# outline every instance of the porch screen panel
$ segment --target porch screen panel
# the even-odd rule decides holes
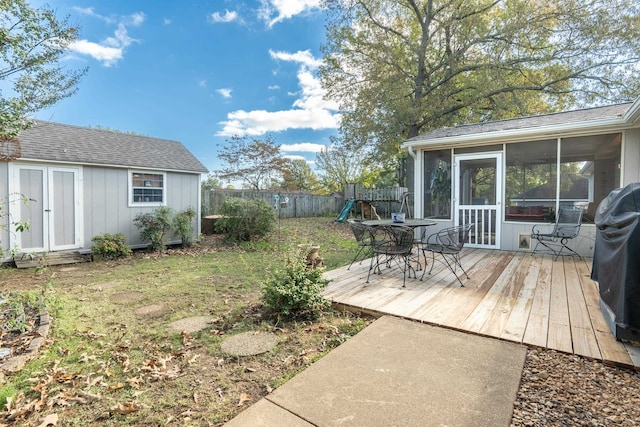
[[[27,204],[20,202],[20,222],[29,222],[29,230],[17,234],[21,242],[21,248],[24,250],[33,249],[41,249],[45,246],[44,237],[44,181],[43,170],[39,169],[20,169],[19,175],[20,179],[20,195],[30,200]]]
[[[561,139],[560,177],[559,183],[560,187],[559,206],[579,206],[584,209],[583,222],[593,222],[596,210],[600,202],[613,190],[620,187],[621,133],[567,138]]]
[[[76,221],[75,214],[75,191],[74,187],[75,179],[73,172],[57,171],[53,171],[53,198],[54,246],[74,245],[76,239],[75,232],[75,225]]]
[[[506,144],[505,199],[505,221],[546,222],[553,220],[556,203],[557,147],[557,139],[530,142]]]
[[[452,161],[451,150],[438,150],[434,151],[429,151],[424,153],[424,197],[423,218],[451,219],[451,199]]]

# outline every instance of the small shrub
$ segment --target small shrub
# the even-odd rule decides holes
[[[131,255],[132,251],[130,247],[126,243],[126,238],[121,232],[113,235],[108,233],[104,233],[96,236],[91,239],[93,243],[92,250],[93,254],[101,255],[107,259],[116,259],[120,257]]]
[[[193,239],[193,232],[192,221],[196,214],[195,210],[190,207],[178,213],[177,213],[173,220],[173,228],[176,234],[181,238],[182,246],[187,247],[191,246]]]
[[[220,212],[223,217],[218,220],[216,224],[216,230],[224,234],[227,241],[232,242],[244,242],[249,241],[255,238],[264,236],[270,232],[275,228],[276,219],[274,210],[272,206],[262,199],[250,200],[246,200],[235,197],[230,197],[225,200],[220,209]]]
[[[166,236],[171,229],[173,214],[173,209],[165,206],[156,208],[152,213],[141,213],[135,216],[133,222],[140,231],[141,239],[150,241],[154,251],[161,251],[165,249]]]
[[[321,292],[329,281],[322,278],[323,272],[322,268],[315,269],[307,267],[306,254],[299,250],[290,254],[284,270],[279,270],[274,273],[273,277],[266,279],[262,286],[262,300],[266,309],[272,313],[284,318],[315,318],[325,309],[330,306],[330,302],[322,297]]]

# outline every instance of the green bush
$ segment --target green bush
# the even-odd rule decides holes
[[[101,255],[108,259],[114,259],[125,256],[131,255],[132,251],[130,247],[126,243],[126,238],[121,232],[113,235],[108,233],[104,233],[96,236],[91,239],[93,243],[92,250],[93,254]]]
[[[274,210],[272,206],[262,199],[250,200],[246,200],[235,197],[230,197],[225,200],[220,209],[220,213],[223,217],[216,222],[216,230],[224,234],[227,241],[232,242],[244,242],[252,240],[253,238],[265,236],[275,228],[276,219]]]
[[[152,213],[141,213],[135,216],[133,222],[140,231],[141,239],[150,241],[154,251],[161,251],[165,249],[165,243],[167,238],[167,234],[170,232],[174,213],[173,214],[173,209],[165,206],[156,208]]]
[[[283,318],[314,318],[331,305],[329,301],[323,298],[321,291],[329,281],[323,278],[323,272],[321,268],[314,269],[307,266],[306,251],[299,250],[290,254],[284,270],[278,270],[262,284],[262,301],[266,309],[271,313]]]
[[[181,238],[182,246],[187,247],[191,246],[193,239],[193,232],[192,221],[196,214],[195,210],[190,207],[178,213],[177,213],[173,220],[173,228],[176,234]]]

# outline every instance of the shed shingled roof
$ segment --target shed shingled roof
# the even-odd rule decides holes
[[[621,103],[621,104],[549,114],[473,124],[468,124],[452,127],[438,129],[412,138],[406,142],[418,142],[424,140],[433,140],[442,138],[480,134],[503,131],[516,130],[573,123],[589,122],[597,120],[602,120],[620,118],[624,116],[633,103]]]
[[[44,121],[35,121],[35,125],[17,136],[21,144],[22,160],[38,160],[84,164],[147,168],[162,170],[170,170],[199,173],[205,173],[209,171],[181,142],[129,134],[106,130],[89,128]]]

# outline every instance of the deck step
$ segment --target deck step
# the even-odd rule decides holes
[[[90,255],[82,254],[78,251],[63,251],[61,252],[42,253],[22,254],[17,255],[13,258],[17,268],[31,268],[45,265],[47,266],[79,263],[88,262],[91,260]]]

